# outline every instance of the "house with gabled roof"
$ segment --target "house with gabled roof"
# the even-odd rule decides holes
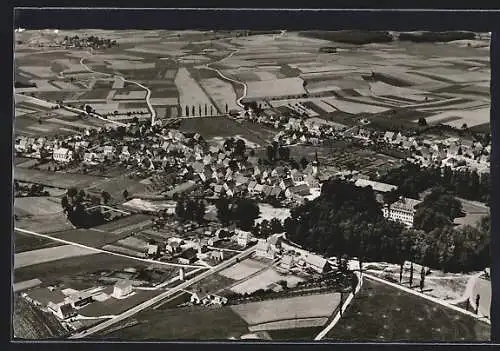
[[[385,132],[385,133],[383,137],[383,140],[390,143],[391,142],[393,141],[395,137],[395,133],[390,131],[389,131]]]
[[[331,270],[331,266],[326,259],[318,255],[312,254],[310,254],[305,257],[305,262],[306,266],[313,269],[314,270],[318,273],[326,273]]]
[[[283,190],[285,190],[290,187],[294,186],[294,182],[292,178],[284,178],[286,179],[281,179],[281,181],[279,183],[279,187]]]

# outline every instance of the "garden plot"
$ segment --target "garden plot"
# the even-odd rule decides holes
[[[202,106],[207,105],[209,110],[212,104],[209,98],[194,79],[186,68],[183,67],[179,69],[175,78],[175,83],[178,89],[179,93],[179,102],[182,108],[185,106]]]
[[[14,259],[14,269],[16,269],[29,266],[73,257],[92,255],[97,253],[96,251],[70,245],[63,245],[59,246],[53,247],[24,252],[15,254]]]
[[[251,259],[247,259],[240,262],[218,273],[223,276],[237,281],[244,279],[261,270],[268,266],[262,262]]]
[[[117,241],[116,244],[130,249],[139,251],[143,251],[145,250],[147,246],[147,242],[138,238],[131,236],[127,237],[127,238]]]
[[[301,96],[306,93],[303,86],[303,79],[296,77],[291,78],[286,78],[266,81],[252,82],[248,82],[247,98],[262,98],[280,96]]]
[[[210,95],[215,102],[219,111],[225,111],[225,106],[227,105],[229,110],[234,109],[241,109],[236,103],[236,94],[231,84],[218,78],[201,79],[200,83],[208,94]]]
[[[461,128],[464,123],[469,127],[486,123],[490,122],[490,107],[481,109],[475,110],[466,111],[468,110],[460,110],[448,111],[437,114],[426,118],[427,123],[440,123],[440,121],[447,119],[451,117],[455,117],[459,118],[452,121],[445,122],[444,124],[449,125],[456,128]]]
[[[323,317],[328,318],[333,312],[340,302],[340,293],[331,293],[327,294],[320,294],[287,298],[249,303],[231,306],[232,310],[236,313],[250,325],[253,325],[282,320],[290,320]]]
[[[239,284],[232,287],[231,290],[239,294],[250,293],[254,292],[260,289],[266,289],[273,286],[277,282],[282,280],[286,280],[289,286],[295,286],[299,282],[305,280],[299,277],[291,275],[282,275],[276,271],[272,268],[269,268],[255,276]]]
[[[384,112],[389,110],[389,108],[372,105],[352,102],[329,97],[322,100],[338,110],[344,112],[351,114],[370,113],[377,113]]]
[[[56,75],[52,70],[50,66],[20,66],[18,69],[31,75],[32,76],[34,76],[42,78],[48,78],[52,77]]]
[[[31,216],[50,215],[62,212],[62,208],[60,203],[60,199],[56,198],[48,197],[23,197],[21,198],[15,198],[14,201],[15,212],[17,213],[18,211],[22,214]]]

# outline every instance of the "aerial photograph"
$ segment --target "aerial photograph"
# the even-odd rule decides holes
[[[14,34],[13,230],[12,235],[12,340],[188,341],[467,342],[491,341],[490,165],[491,143],[490,110],[490,34],[461,31],[442,32],[249,30],[84,30],[16,28]]]

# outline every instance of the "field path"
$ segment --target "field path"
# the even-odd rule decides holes
[[[122,76],[118,74],[99,72],[92,69],[87,65],[84,63],[85,57],[80,58],[80,64],[88,71],[94,73],[101,74],[113,77],[117,77],[123,81],[124,82],[128,82],[138,86],[143,89],[146,90],[147,94],[145,99],[149,110],[151,114],[151,124],[154,125],[156,116],[156,112],[152,105],[150,100],[151,96],[151,91],[149,88],[142,84],[135,81],[129,80]],[[88,51],[88,55],[92,55],[92,53]]]
[[[236,80],[225,75],[219,70],[215,68],[210,67],[211,65],[222,62],[222,61],[227,59],[231,57],[236,53],[240,50],[239,49],[232,52],[228,55],[217,61],[206,64],[202,67],[206,69],[211,70],[215,72],[223,79],[243,86],[243,95],[236,100],[236,104],[242,108],[245,106],[241,103],[242,99],[246,97],[248,88],[246,83]]]

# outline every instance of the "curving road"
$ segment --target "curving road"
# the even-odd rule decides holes
[[[156,112],[152,105],[150,100],[151,96],[151,90],[147,87],[142,84],[135,81],[129,80],[118,74],[108,73],[96,71],[92,69],[87,65],[84,63],[85,57],[80,58],[80,64],[88,71],[92,73],[101,74],[106,76],[117,77],[123,81],[123,82],[127,82],[136,85],[145,90],[146,90],[147,94],[145,100],[151,115],[151,124],[154,125],[156,116]],[[93,54],[88,52],[89,56]]]
[[[241,102],[242,99],[246,97],[248,88],[246,83],[236,80],[225,75],[219,70],[215,68],[210,67],[211,65],[219,63],[231,57],[240,50],[235,50],[228,55],[217,61],[206,64],[202,67],[202,68],[214,71],[215,72],[223,79],[243,86],[243,95],[239,98],[237,98],[236,103],[236,104],[242,108],[244,108],[244,106]]]

